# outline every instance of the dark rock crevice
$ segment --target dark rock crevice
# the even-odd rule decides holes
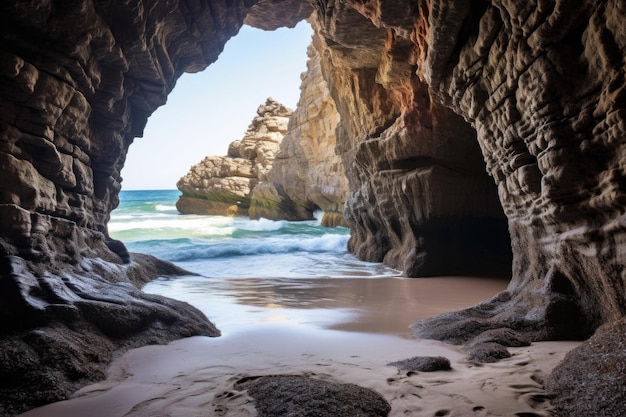
[[[331,46],[325,37],[316,41],[316,46],[328,59],[322,64],[342,119],[337,132],[338,139],[337,150],[342,156],[352,194],[346,205],[346,218],[351,229],[350,250],[367,261],[383,262],[413,277],[452,274],[493,274],[508,275],[510,271],[510,245],[505,217],[500,206],[493,181],[486,175],[482,156],[477,144],[474,130],[458,116],[432,99],[426,85],[401,66],[413,55],[411,49],[395,47],[395,43],[407,42],[384,31],[372,30],[369,36],[386,43],[379,51],[376,40],[367,47],[341,47],[336,33]],[[381,58],[376,71],[370,69],[374,47]],[[326,33],[323,27],[318,33]],[[352,11],[341,11],[349,15]]]

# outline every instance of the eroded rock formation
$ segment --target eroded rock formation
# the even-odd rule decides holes
[[[417,43],[425,52],[417,59],[418,73],[441,100],[471,121],[476,128],[489,173],[494,177],[509,224],[514,256],[512,281],[508,291],[493,302],[467,312],[469,321],[478,329],[495,324],[524,329],[536,338],[586,337],[601,323],[619,318],[626,310],[624,283],[626,258],[624,254],[625,161],[626,145],[624,141],[623,59],[626,48],[626,31],[617,22],[625,12],[617,1],[600,4],[596,2],[559,3],[548,8],[532,3],[500,2],[486,3],[480,8],[467,8],[433,1],[427,9],[429,20],[418,25]],[[465,321],[453,316],[429,322],[430,330]],[[435,36],[434,27],[445,28]]]
[[[120,175],[128,146],[142,131],[149,114],[162,104],[183,71],[197,71],[216,60],[226,40],[238,31],[248,7],[242,2],[224,8],[196,2],[111,2],[84,0],[35,2],[5,1],[0,4],[0,298],[0,415],[11,415],[40,404],[66,398],[78,386],[103,376],[104,367],[120,349],[195,335],[215,335],[219,333],[201,312],[184,303],[142,293],[137,287],[158,275],[183,274],[149,257],[131,257],[121,243],[108,238],[107,225],[111,210],[117,207]]]
[[[507,291],[480,306],[419,323],[417,335],[465,341],[490,328],[513,328],[533,339],[587,337],[601,324],[620,319],[626,312],[626,145],[625,100],[626,8],[621,0],[567,0],[559,2],[400,0],[322,0],[313,2],[323,72],[342,119],[336,137],[352,192],[346,213],[354,235],[349,246],[360,256],[397,265],[412,275],[449,272],[440,257],[451,253],[436,237],[449,238],[460,255],[449,263],[464,268],[465,251],[490,254],[476,257],[491,263],[497,246],[503,246],[502,217],[488,180],[480,171],[480,155],[472,139],[472,127],[507,220],[513,254],[512,281]],[[96,377],[86,365],[106,362],[116,348],[190,334],[212,333],[207,320],[189,306],[142,294],[130,284],[133,276],[145,276],[141,264],[107,236],[106,224],[117,197],[126,150],[184,71],[198,71],[215,60],[227,39],[236,33],[250,7],[257,3],[248,19],[267,28],[293,25],[309,9],[296,0],[106,2],[101,0],[31,2],[6,0],[0,4],[0,248],[2,271],[2,380],[18,382],[17,388],[2,386],[3,414],[62,397],[81,380]],[[580,350],[582,357],[625,342],[620,326],[610,327]],[[26,399],[24,386],[35,380],[41,381]],[[608,348],[602,362],[620,358],[616,351]],[[577,375],[566,365],[559,371],[560,378]],[[562,383],[554,388],[567,394],[572,388]],[[483,236],[482,243],[474,249],[472,236]],[[176,325],[191,322],[195,323],[181,332]],[[286,5],[298,13],[278,13]]]
[[[325,58],[323,66],[341,116],[338,132],[338,150],[341,154],[350,183],[351,197],[347,203],[346,218],[352,232],[349,247],[357,256],[370,261],[383,262],[413,277],[434,275],[484,273],[508,274],[510,267],[509,241],[506,224],[493,182],[486,174],[474,130],[461,118],[431,98],[427,85],[415,76],[415,64],[410,61],[413,54],[412,42],[386,29],[376,27],[354,9],[338,2],[331,12],[318,19],[316,46]]]
[[[340,118],[322,74],[320,58],[315,47],[309,46],[308,53],[307,72],[302,74],[301,95],[296,109],[289,121],[287,133],[281,143],[279,152],[266,179],[260,182],[253,190],[249,217],[256,218],[263,217],[273,219],[302,220],[312,219],[316,210],[323,210],[322,224],[328,226],[345,225],[344,214],[344,204],[348,197],[348,185],[341,158],[335,153],[336,141],[335,131]]]
[[[431,270],[413,259],[441,256],[440,248],[426,251],[431,236],[435,246],[445,233],[446,223],[461,222],[464,212],[476,238],[485,229],[486,240],[496,240],[501,227],[486,176],[480,190],[480,154],[473,145],[470,128],[440,105],[451,107],[475,128],[477,141],[507,218],[513,252],[513,278],[508,291],[481,307],[421,324],[417,333],[442,337],[444,329],[478,333],[490,327],[509,326],[539,338],[584,337],[603,322],[623,316],[626,305],[623,286],[624,262],[624,152],[622,107],[624,32],[617,23],[623,12],[617,2],[564,4],[547,8],[536,4],[499,1],[478,3],[431,1],[409,3],[372,1],[329,1],[316,3],[316,22],[324,71],[342,118],[338,139],[353,194],[348,204],[348,219],[354,234],[350,247],[361,256],[395,262],[412,275],[446,270],[435,265]],[[383,176],[420,177],[411,182],[378,179]],[[444,232],[438,240],[428,229],[439,227]],[[471,249],[470,244],[460,243],[461,251]],[[414,240],[404,247],[403,239]],[[608,300],[600,305],[595,299]]]
[[[261,180],[266,180],[287,129],[292,111],[269,97],[265,103],[258,107],[256,115],[242,139],[230,143],[227,156],[208,156],[199,163],[191,167],[190,171],[177,182],[177,187],[183,194],[176,203],[177,209],[184,214],[203,214],[232,216],[239,215],[248,215],[253,190]]]
[[[626,321],[625,319],[603,325],[587,342],[569,352],[562,362],[554,369],[545,386],[556,397],[552,400],[557,416],[580,416],[591,415],[601,417],[618,416],[624,414],[624,404],[626,404],[626,381],[624,377],[626,370],[626,351],[625,347]]]

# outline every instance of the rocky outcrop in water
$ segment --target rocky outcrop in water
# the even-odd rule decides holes
[[[329,226],[345,225],[344,214],[344,204],[348,197],[348,185],[341,158],[335,153],[336,141],[335,130],[339,121],[339,115],[322,74],[319,54],[315,48],[310,45],[308,52],[307,72],[302,75],[301,95],[296,110],[290,119],[287,132],[281,143],[279,152],[265,181],[260,181],[253,191],[249,217],[256,218],[264,217],[271,219],[303,220],[312,219],[316,210],[323,210],[322,224]]]
[[[253,190],[260,180],[267,178],[286,131],[292,111],[269,97],[257,110],[257,114],[242,139],[230,143],[227,156],[208,156],[199,163],[191,167],[190,171],[177,182],[178,189],[183,193],[175,205],[182,214],[201,214],[235,216],[248,214]]]
[[[216,59],[227,39],[236,33],[250,8],[258,2],[247,19],[269,27],[290,26],[313,6],[322,70],[341,118],[336,139],[350,185],[351,196],[345,213],[354,235],[349,247],[365,259],[383,260],[417,276],[473,269],[506,259],[504,224],[508,226],[513,256],[512,281],[506,292],[476,307],[419,323],[416,330],[420,336],[467,340],[488,329],[512,327],[532,339],[587,337],[601,324],[621,319],[626,312],[626,225],[625,98],[626,10],[621,1],[568,0],[554,3],[499,0],[470,2],[431,0],[416,1],[326,0],[304,3],[293,0],[206,1],[103,2],[99,0],[30,2],[9,0],[0,3],[0,239],[2,339],[1,380],[15,382],[1,393],[4,415],[66,396],[72,387],[99,376],[90,366],[105,363],[116,349],[188,335],[214,333],[206,319],[188,305],[142,294],[132,284],[134,277],[149,277],[143,265],[107,236],[106,224],[117,199],[126,151],[184,71],[199,71]],[[583,357],[602,351],[603,339],[592,339],[581,350]],[[626,342],[618,326],[602,329],[617,340],[617,346]],[[609,348],[600,360],[607,364],[620,356]],[[480,172],[483,165],[495,184],[501,212],[488,178]],[[570,366],[563,366],[561,375],[576,377]],[[286,5],[297,13],[278,13]],[[573,392],[566,386],[555,387],[562,393]]]
[[[242,140],[231,143],[227,156],[209,156],[191,169],[176,185],[183,194],[175,205],[182,214],[247,215],[252,219],[265,218],[279,220],[311,220],[317,210],[323,210],[322,224],[329,226],[346,225],[344,217],[344,204],[348,197],[348,185],[341,158],[335,153],[336,143],[335,131],[340,119],[325,80],[322,76],[320,58],[316,49],[311,46],[308,50],[307,72],[302,74],[301,96],[295,113],[286,112],[284,107],[270,99],[259,109],[259,113]]]

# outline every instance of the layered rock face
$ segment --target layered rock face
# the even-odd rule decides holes
[[[621,317],[626,311],[624,284],[625,272],[625,164],[623,76],[626,30],[619,22],[624,16],[623,6],[610,2],[569,2],[547,9],[534,3],[498,2],[484,4],[482,8],[465,8],[432,1],[427,10],[429,19],[416,27],[417,43],[425,52],[418,59],[419,73],[441,100],[473,122],[490,173],[497,183],[499,195],[508,219],[514,255],[513,278],[508,292],[491,304],[469,313],[471,322],[480,327],[485,325],[484,310],[489,309],[490,322],[523,329],[538,338],[585,337],[601,323]],[[442,321],[433,321],[430,326],[441,328]],[[435,36],[434,27],[447,28]]]
[[[506,220],[499,203],[493,181],[487,176],[474,131],[463,119],[432,99],[427,86],[414,75],[415,66],[409,61],[414,51],[409,39],[404,39],[386,29],[378,28],[352,8],[339,3],[318,21],[316,44],[325,58],[323,65],[341,116],[341,123],[338,130],[338,149],[342,156],[350,183],[351,197],[347,204],[346,217],[352,233],[349,245],[352,252],[366,260],[385,263],[403,271],[409,276],[486,273],[508,274],[510,269],[510,253]]]
[[[320,57],[315,48],[310,45],[308,52],[307,72],[302,75],[301,95],[296,109],[289,121],[287,133],[281,143],[279,152],[265,180],[260,182],[254,189],[249,213],[252,218],[263,217],[273,219],[302,220],[312,219],[315,210],[323,210],[322,225],[329,226],[345,225],[344,214],[344,204],[348,197],[348,185],[341,158],[335,153],[336,141],[335,130],[340,119],[326,82],[322,76]]]
[[[363,257],[398,258],[392,249],[370,254],[370,248],[400,248],[405,257],[411,247],[418,249],[407,258],[428,257],[428,241],[441,216],[444,224],[459,222],[465,209],[476,236],[486,229],[485,240],[498,239],[497,211],[486,180],[484,190],[473,189],[481,180],[469,182],[478,172],[478,152],[471,147],[470,129],[446,114],[440,103],[452,108],[474,127],[487,170],[495,182],[508,224],[513,252],[513,278],[507,293],[478,308],[418,325],[418,335],[445,337],[445,331],[478,332],[491,327],[507,326],[522,330],[536,339],[587,336],[598,324],[624,315],[624,195],[623,86],[624,29],[616,23],[625,14],[617,3],[559,3],[558,8],[504,1],[473,3],[430,1],[405,3],[370,0],[357,2],[323,1],[316,6],[327,77],[343,121],[338,140],[344,161],[354,161],[358,168],[347,166],[353,195],[348,205],[350,224],[356,233],[350,247]],[[405,176],[396,189],[376,178],[383,175]],[[409,274],[446,270],[417,265],[405,269]],[[391,245],[384,240],[402,241],[410,229],[416,243]],[[405,201],[413,198],[419,203],[415,209]],[[449,205],[438,202],[450,198]],[[394,215],[394,207],[403,207]]]
[[[217,331],[201,312],[184,303],[144,294],[137,289],[142,283],[157,276],[185,273],[146,256],[130,256],[122,244],[108,238],[106,224],[118,201],[121,170],[129,144],[140,134],[150,113],[164,103],[177,78],[185,71],[197,71],[216,60],[226,40],[237,32],[248,8],[241,2],[227,7],[205,3],[177,1],[134,2],[76,1],[25,2],[8,0],[0,3],[0,282],[0,415],[11,415],[40,404],[63,399],[81,384],[104,376],[104,368],[119,349],[194,335],[218,335]]]
[[[269,98],[257,110],[257,114],[242,139],[230,143],[227,156],[208,156],[199,163],[191,167],[190,171],[177,182],[177,187],[183,194],[176,203],[177,209],[184,214],[201,214],[235,216],[240,215],[248,215],[253,190],[260,181],[266,179],[273,163],[287,129],[292,110]]]
[[[418,242],[402,249],[419,248],[432,222],[406,221],[406,200],[419,194],[427,209],[444,206],[427,203],[437,195],[438,187],[403,187],[401,192],[378,192],[392,182],[368,185],[380,172],[434,165],[440,160],[458,169],[458,153],[467,153],[466,167],[472,166],[471,148],[462,144],[463,129],[455,128],[456,151],[439,153],[432,142],[422,159],[419,153],[402,154],[384,141],[409,127],[411,141],[419,141],[415,126],[432,127],[434,139],[439,112],[430,111],[442,103],[473,125],[489,176],[493,178],[508,224],[513,254],[512,281],[507,291],[477,307],[427,320],[416,325],[417,336],[463,341],[492,328],[515,328],[533,339],[588,337],[600,324],[622,318],[626,311],[625,280],[626,276],[625,157],[624,65],[626,49],[625,8],[621,2],[570,1],[553,3],[503,1],[453,2],[435,0],[412,2],[370,0],[345,2],[330,0],[316,3],[323,64],[343,122],[337,137],[354,194],[347,206],[354,236],[350,247],[362,256],[389,259],[395,246],[376,239],[378,233],[388,238],[392,229],[401,237],[410,229]],[[611,395],[603,395],[608,386],[597,386],[599,394],[590,403],[580,397],[577,383],[595,384],[575,369],[581,358],[595,354],[601,363],[619,363],[621,356],[610,348],[625,343],[620,323],[604,328],[558,369],[550,384],[565,399],[557,404],[568,416],[615,409],[611,399],[623,399],[623,385],[619,383]],[[378,148],[388,152],[387,163],[360,176],[368,167],[366,155],[379,153]],[[374,210],[382,195],[388,196],[388,206],[404,205],[400,215]],[[469,219],[495,212],[490,209],[473,211]],[[467,194],[455,192],[449,196],[457,203]],[[437,211],[424,210],[432,220],[441,215]],[[356,170],[348,161],[366,161]],[[428,269],[418,265],[412,271],[419,274]],[[376,255],[367,248],[386,248]],[[410,113],[423,121],[405,120]],[[410,257],[426,255],[417,251]]]

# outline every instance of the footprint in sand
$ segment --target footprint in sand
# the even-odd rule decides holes
[[[519,401],[524,403],[534,409],[544,408],[545,404],[550,398],[548,394],[539,386],[530,384],[515,384],[509,386],[514,393],[515,398]],[[523,417],[528,417],[539,416],[539,414],[534,413],[517,413],[516,416]]]

